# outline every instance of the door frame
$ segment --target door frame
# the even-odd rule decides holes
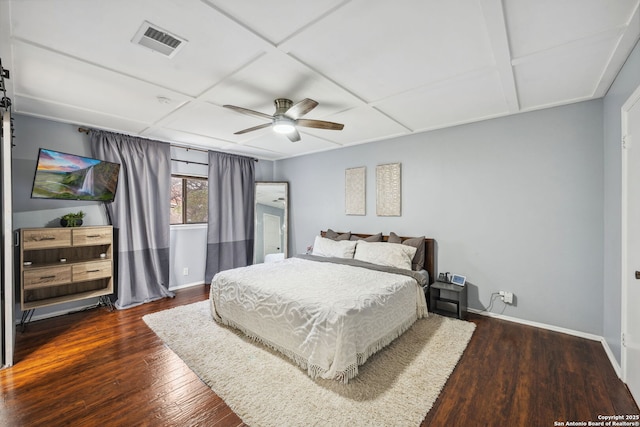
[[[279,237],[279,243],[281,253],[282,251],[282,233],[281,229],[282,221],[281,223],[282,218],[280,216],[271,214],[263,211],[263,237],[262,235],[263,241],[263,254],[266,258],[267,252],[266,247],[267,243],[266,234],[267,229],[265,220],[267,216],[269,217],[276,218],[278,223]]]
[[[14,309],[14,260],[12,208],[12,180],[11,176],[12,152],[11,117],[9,111],[5,111],[2,116],[2,128],[3,136],[0,156],[2,164],[2,188],[0,192],[2,196],[1,204],[2,230],[3,259],[0,261],[3,265],[2,290],[4,294],[4,304],[1,311],[4,316],[0,323],[2,327],[2,354],[0,368],[5,368],[13,365],[14,359],[15,330]]]
[[[629,267],[627,260],[628,256],[627,245],[628,247],[628,193],[629,189],[628,180],[628,157],[627,144],[632,143],[626,140],[628,125],[628,112],[636,103],[640,103],[640,86],[638,86],[631,96],[627,100],[621,108],[621,175],[622,179],[621,198],[621,240],[622,244],[621,253],[621,354],[621,362],[622,380],[627,384],[628,376],[628,357],[624,339],[629,327],[628,311],[626,303],[631,283],[631,279],[627,277],[627,271]],[[640,144],[640,141],[636,141],[635,144]]]

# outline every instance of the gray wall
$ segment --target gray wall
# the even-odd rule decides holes
[[[78,132],[78,126],[16,114],[15,119],[15,147],[13,151],[13,178],[14,228],[39,227],[59,227],[59,216],[83,209],[87,214],[83,224],[90,225],[103,225],[108,223],[102,203],[53,200],[39,200],[30,198],[31,190],[39,148],[46,148],[69,153],[91,157],[88,134]],[[206,225],[198,226],[171,226],[171,263],[170,288],[175,289],[193,284],[203,283],[206,245]],[[37,309],[34,319],[65,312],[95,303],[95,299],[88,300]],[[175,173],[190,174],[206,177],[207,171],[206,167],[178,162],[173,162],[172,166]],[[172,147],[172,157],[187,160],[207,162],[207,154],[192,150],[188,151]],[[268,161],[261,161],[256,164],[256,179],[263,181],[273,180],[274,162]],[[20,308],[16,306],[16,317],[21,316]],[[188,268],[189,272],[187,276],[183,275],[184,268]]]
[[[621,107],[640,84],[640,44],[637,44],[604,99],[604,186],[605,190],[604,201],[604,283],[603,296],[604,328],[603,335],[619,363],[621,362],[621,285],[622,281],[621,268],[621,185],[622,181],[621,160]]]
[[[601,335],[603,322],[602,289],[603,265],[603,101],[595,100],[353,147],[280,161],[276,165],[276,179],[290,181],[290,232],[291,254],[304,252],[320,229],[373,233],[392,231],[405,236],[425,235],[438,241],[439,270],[465,274],[471,283],[469,289],[469,305],[477,310],[489,307],[492,293],[505,290],[514,292],[516,305],[506,307],[498,300],[492,311],[518,318]],[[378,217],[375,213],[375,165],[400,161],[402,165],[402,217]],[[366,216],[348,216],[344,214],[344,169],[366,165]]]
[[[44,148],[85,156],[91,157],[90,148],[88,142],[88,135],[76,131],[79,127],[21,115],[14,115],[15,132],[14,147],[12,155],[14,224],[15,228],[34,227],[59,226],[59,217],[65,213],[83,210],[88,214],[83,221],[88,225],[101,225],[106,224],[106,217],[102,203],[96,202],[38,199],[31,199],[30,197],[39,149]]]
[[[515,292],[517,304],[505,307],[497,301],[493,309],[506,315],[604,336],[620,362],[621,262],[620,206],[621,196],[620,108],[640,82],[640,47],[636,47],[604,99],[493,120],[276,162],[260,161],[256,167],[256,179],[290,181],[290,254],[304,252],[320,229],[330,228],[374,233],[380,231],[411,235],[424,234],[439,240],[439,269],[468,275],[471,306],[480,310],[488,306],[492,292],[502,289]],[[107,223],[99,203],[29,199],[38,148],[42,147],[89,156],[88,136],[77,132],[77,126],[17,115],[14,156],[14,227],[40,227],[55,223],[56,218],[69,211],[85,210],[89,226]],[[375,165],[392,162],[402,162],[403,192],[402,217],[384,219],[375,215]],[[188,229],[172,230],[173,286],[198,281],[198,268],[190,264],[201,252],[189,243],[200,231]],[[363,217],[344,216],[344,168],[367,166],[367,215]],[[191,268],[189,278],[179,277],[184,266]]]

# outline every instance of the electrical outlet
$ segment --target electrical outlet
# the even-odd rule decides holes
[[[511,292],[501,290],[499,293],[501,300],[507,304],[512,304],[513,302],[513,293]]]
[[[189,274],[189,270],[186,266],[184,269],[183,267],[183,274],[184,276],[188,276]]]
[[[506,304],[512,304],[513,302],[513,293],[511,292],[505,292],[503,299]]]

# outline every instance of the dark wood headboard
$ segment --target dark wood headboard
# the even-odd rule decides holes
[[[435,239],[429,238],[425,238],[425,258],[424,263],[425,269],[429,274],[429,284],[435,283],[437,276],[437,243]],[[364,238],[372,236],[374,234],[350,233],[353,236]],[[383,242],[387,242],[389,237],[388,235],[382,235]],[[320,234],[322,237],[326,237],[326,231],[321,231]],[[407,237],[399,236],[403,240],[407,239],[412,237]],[[343,234],[343,232],[338,232],[338,234]]]

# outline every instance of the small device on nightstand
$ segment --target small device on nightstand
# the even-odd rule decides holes
[[[450,283],[455,284],[460,286],[464,286],[466,279],[466,277],[461,275],[456,274],[452,274],[451,278]]]

